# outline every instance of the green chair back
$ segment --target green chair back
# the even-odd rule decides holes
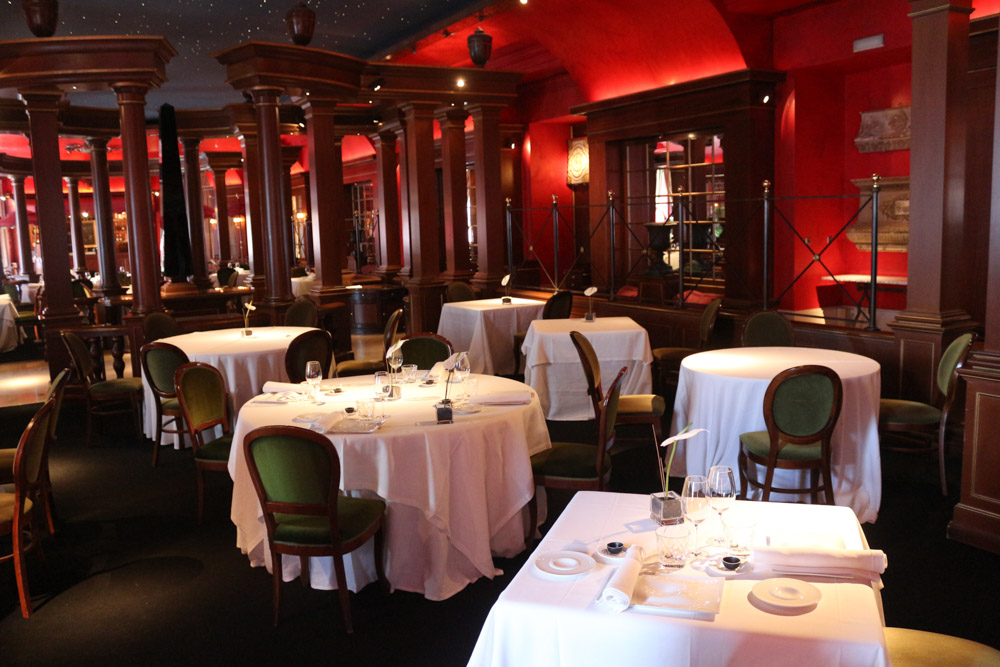
[[[255,437],[252,432],[245,438],[246,459],[258,473],[265,499],[269,502],[315,505],[325,513],[331,499],[337,495],[340,476],[340,463],[335,449],[325,447],[319,442],[300,433],[296,434],[282,432],[278,434]]]
[[[29,423],[22,435],[15,454],[14,469],[15,493],[22,494],[40,486],[42,481],[42,467],[50,440],[50,422],[55,405],[55,401],[50,399],[44,403]]]
[[[699,349],[706,349],[710,337],[715,325],[719,311],[721,307],[722,299],[717,297],[708,303],[702,313],[699,324]]]
[[[217,270],[217,277],[218,283],[220,287],[226,287],[229,283],[230,276],[236,273],[235,269],[228,267],[223,267]]]
[[[77,279],[72,281],[71,285],[73,298],[89,298],[93,296],[91,289],[87,285],[82,279]]]
[[[3,283],[3,292],[9,296],[16,308],[20,303],[20,292],[18,286],[12,283]]]
[[[318,325],[318,309],[315,303],[310,299],[303,297],[299,297],[290,305],[285,314],[284,323],[287,326],[314,327]]]
[[[176,320],[171,316],[163,312],[154,312],[147,315],[143,320],[143,331],[146,342],[150,342],[180,334],[181,330]]]
[[[140,351],[142,369],[153,391],[161,398],[171,398],[176,395],[174,380],[177,369],[190,362],[187,356],[179,347],[160,341],[145,344]]]
[[[239,273],[234,270],[229,276],[226,282],[226,287],[236,287],[238,282],[239,277]]]
[[[446,291],[446,300],[448,303],[474,300],[478,297],[470,285],[464,282],[454,282],[449,284]]]
[[[68,331],[62,331],[61,336],[68,351],[70,356],[74,371],[77,375],[80,381],[89,383],[93,379],[95,367],[88,346],[79,336],[72,332]]]
[[[416,364],[419,370],[427,370],[433,367],[435,363],[446,360],[452,353],[453,349],[450,341],[439,335],[427,332],[427,333],[410,334],[404,337],[401,349],[404,364]]]
[[[175,374],[174,383],[184,419],[198,447],[201,443],[201,432],[221,424],[228,433],[229,427],[227,413],[227,405],[228,397],[223,377],[215,367],[201,362],[189,362],[179,367]]]
[[[595,413],[595,419],[599,418],[603,398],[601,390],[601,373],[599,360],[595,351],[589,341],[581,332],[571,331],[569,335],[579,355],[587,384],[587,390],[592,402]]]
[[[61,407],[65,392],[65,388],[69,381],[70,376],[72,372],[70,368],[63,368],[50,383],[47,393],[45,397],[45,402],[52,401],[53,407],[51,415],[49,419],[49,433],[50,437],[55,438]]]
[[[742,346],[747,347],[770,346],[794,346],[794,338],[791,326],[787,319],[775,311],[765,310],[754,313],[746,320],[742,336]]]
[[[542,319],[565,319],[570,317],[572,311],[573,295],[571,291],[563,290],[555,293],[547,300],[542,313]]]
[[[971,332],[957,337],[945,350],[939,362],[936,377],[938,387],[942,395],[947,396],[951,393],[955,371],[963,365],[970,351],[974,336]]]
[[[842,405],[842,386],[839,376],[830,368],[818,365],[805,365],[788,369],[778,374],[769,385],[764,398],[764,416],[773,449],[775,442],[783,441],[793,444],[814,444],[821,439],[827,447],[830,437],[839,417]]]
[[[316,329],[299,335],[290,342],[285,354],[285,368],[290,382],[303,382],[305,378],[305,367],[307,362],[312,360],[319,361],[323,370],[323,378],[327,377],[333,355],[333,340],[328,331]]]

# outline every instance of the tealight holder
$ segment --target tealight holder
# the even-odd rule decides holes
[[[504,296],[501,300],[502,304],[506,304],[508,305],[512,303],[512,299],[508,296]]]

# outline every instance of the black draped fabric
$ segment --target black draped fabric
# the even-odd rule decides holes
[[[160,175],[163,212],[163,243],[164,257],[163,274],[174,280],[183,281],[192,271],[192,261],[185,200],[180,161],[176,123],[174,108],[168,104],[160,106],[159,117],[160,151]]]

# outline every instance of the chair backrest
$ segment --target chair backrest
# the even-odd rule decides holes
[[[72,296],[74,299],[79,298],[89,298],[93,296],[91,289],[82,279],[76,279],[71,282]]]
[[[784,370],[772,379],[766,391],[763,404],[764,418],[771,443],[771,456],[775,459],[780,448],[779,441],[795,445],[809,445],[821,441],[824,459],[829,456],[830,439],[840,414],[842,405],[842,383],[836,372],[829,367],[818,365],[804,365]]]
[[[228,396],[224,380],[220,372],[214,366],[201,362],[190,362],[178,367],[174,377],[174,381],[185,424],[187,425],[195,451],[203,444],[202,432],[221,424],[225,432],[229,432],[228,407]]]
[[[403,315],[403,309],[401,308],[391,313],[387,321],[383,336],[383,355],[387,352],[390,347],[394,344]]]
[[[938,387],[942,395],[946,397],[951,397],[954,388],[957,383],[957,370],[963,367],[971,349],[975,334],[967,333],[956,338],[945,350],[939,362],[936,377]]]
[[[269,538],[273,538],[278,523],[298,515],[328,515],[330,522],[330,536],[339,536],[337,504],[339,496],[340,460],[334,445],[326,436],[306,429],[292,426],[265,426],[250,431],[243,439],[244,457],[263,512]]]
[[[446,360],[453,352],[452,344],[445,337],[429,332],[424,332],[404,335],[401,349],[404,364],[416,364],[419,370],[427,370],[433,367],[435,363]]]
[[[66,386],[68,383],[72,372],[70,368],[64,368],[50,382],[48,390],[45,398],[45,402],[52,401],[53,407],[51,415],[49,419],[49,436],[55,439],[59,416]]]
[[[286,373],[290,382],[297,383],[305,381],[305,367],[307,362],[312,360],[319,361],[323,371],[324,379],[328,376],[333,354],[333,342],[331,334],[324,330],[317,329],[302,333],[294,338],[288,346],[284,357]]]
[[[753,313],[747,318],[742,334],[742,345],[746,347],[769,346],[794,346],[793,328],[785,317],[776,311],[764,310]]]
[[[176,320],[168,314],[163,312],[154,312],[145,316],[143,320],[143,329],[145,341],[150,342],[180,334],[181,330]]]
[[[569,335],[578,353],[584,373],[587,385],[587,392],[591,399],[596,419],[600,419],[601,406],[603,399],[601,384],[601,373],[599,360],[595,351],[587,338],[581,333],[577,331],[571,331]]]
[[[235,269],[228,267],[221,267],[217,272],[217,278],[219,286],[223,287],[227,286],[229,282],[230,276],[236,273]]]
[[[627,372],[627,367],[622,367],[612,383],[601,405],[600,412],[598,419],[596,468],[598,479],[603,481],[605,456],[615,443],[615,426],[622,383]]]
[[[154,394],[160,398],[167,399],[176,397],[174,379],[177,369],[190,361],[185,352],[176,346],[162,341],[155,341],[143,345],[140,351],[140,358],[142,370]]]
[[[88,386],[96,379],[95,374],[95,365],[93,360],[90,355],[90,351],[86,343],[79,336],[72,332],[63,330],[60,334],[63,341],[69,353],[73,369],[79,380]]]
[[[704,309],[701,316],[699,324],[699,349],[706,349],[717,319],[718,314],[721,307],[722,299],[716,298],[709,302]]]
[[[478,297],[472,287],[467,283],[459,281],[448,284],[446,292],[446,301],[450,303],[457,302],[474,300]]]
[[[570,317],[572,311],[573,295],[570,291],[565,290],[558,291],[547,300],[543,308],[542,319],[565,319]]]
[[[285,312],[284,322],[285,326],[317,327],[318,319],[318,309],[315,303],[310,299],[303,297],[299,297],[293,302]]]
[[[14,465],[15,502],[23,506],[24,497],[30,497],[41,485],[42,465],[45,459],[50,439],[50,421],[56,402],[51,399],[46,401],[33,417],[22,434],[15,454]],[[15,530],[17,527],[17,517],[23,512],[15,510]]]
[[[308,275],[306,269],[301,267],[295,267],[291,269],[291,277],[295,278],[296,277],[304,277]]]

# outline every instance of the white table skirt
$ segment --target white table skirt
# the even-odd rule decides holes
[[[724,581],[720,612],[707,620],[689,616],[643,613],[631,608],[616,616],[595,604],[614,566],[600,564],[578,577],[560,577],[539,572],[533,564],[538,555],[566,549],[592,553],[611,539],[644,547],[647,557],[655,558],[654,523],[648,518],[649,496],[579,491],[543,540],[491,609],[468,665],[476,667],[531,665],[559,666],[604,665],[710,666],[727,665],[887,665],[887,661],[878,584],[802,576],[820,589],[823,597],[813,610],[791,615],[772,614],[751,602],[750,588],[758,581],[776,575],[759,569]],[[757,518],[756,544],[765,544],[768,535],[776,533],[819,533],[842,538],[846,549],[868,548],[854,514],[845,507],[739,502],[731,511],[754,512]],[[699,526],[699,533],[708,538],[718,523],[714,516]],[[712,576],[688,564],[680,573],[693,576]]]
[[[390,420],[373,434],[327,434],[340,454],[342,471],[341,489],[356,495],[376,495],[387,501],[386,548],[386,575],[393,588],[421,593],[431,600],[447,599],[481,576],[492,577],[496,574],[491,553],[511,557],[524,548],[523,510],[533,493],[530,456],[551,446],[537,395],[526,405],[486,406],[478,414],[456,415],[454,425],[416,425],[435,418],[434,403],[444,395],[441,383],[430,388],[417,384],[402,384],[402,400],[385,404]],[[372,393],[372,376],[325,380],[326,389],[339,384],[345,389],[339,396],[324,396],[325,405],[247,403],[239,414],[229,466],[234,485],[231,517],[237,528],[237,546],[249,556],[251,565],[272,568],[262,515],[243,455],[243,438],[252,428],[273,424],[291,424],[294,416],[310,411],[337,411]],[[371,542],[344,558],[349,589],[356,591],[376,580]],[[311,558],[310,583],[315,589],[337,588],[331,558]],[[479,394],[527,388],[523,384],[499,377],[479,376]],[[283,578],[286,582],[300,575],[299,558],[282,558]]]
[[[0,352],[7,352],[13,350],[20,344],[23,338],[23,333],[17,323],[17,310],[10,298],[5,294],[0,294]]]
[[[872,359],[845,352],[812,348],[765,347],[761,348],[734,348],[698,353],[682,361],[673,414],[672,434],[689,423],[710,431],[679,447],[671,474],[678,477],[687,474],[707,475],[712,465],[730,465],[736,472],[740,433],[766,430],[763,414],[763,398],[770,381],[784,369],[806,364],[818,364],[830,367],[838,373],[843,385],[843,407],[831,441],[835,503],[852,508],[862,522],[876,521],[881,495],[881,470],[878,431],[878,412],[880,393],[880,365]],[[805,471],[777,470],[773,484],[787,488],[807,482]],[[803,499],[785,494],[772,494],[772,499]]]
[[[491,375],[510,375],[514,373],[513,340],[515,334],[528,329],[532,321],[540,317],[546,303],[540,301],[513,297],[510,304],[503,304],[501,298],[464,301],[444,304],[439,321],[437,333],[447,338],[453,345],[455,351],[468,351],[472,372]]]
[[[572,331],[580,331],[592,345],[600,362],[603,391],[607,389],[622,367],[629,369],[622,385],[622,394],[646,394],[651,392],[651,370],[652,357],[647,331],[628,317],[610,317],[590,322],[580,319],[535,320],[531,325],[522,348],[525,358],[525,382],[538,392],[547,419],[556,421],[589,420],[594,418],[593,406],[587,391],[585,377],[579,356],[568,334]]]
[[[292,296],[296,297],[308,295],[315,283],[315,274],[311,274],[307,276],[297,277],[291,277],[291,290]]]

